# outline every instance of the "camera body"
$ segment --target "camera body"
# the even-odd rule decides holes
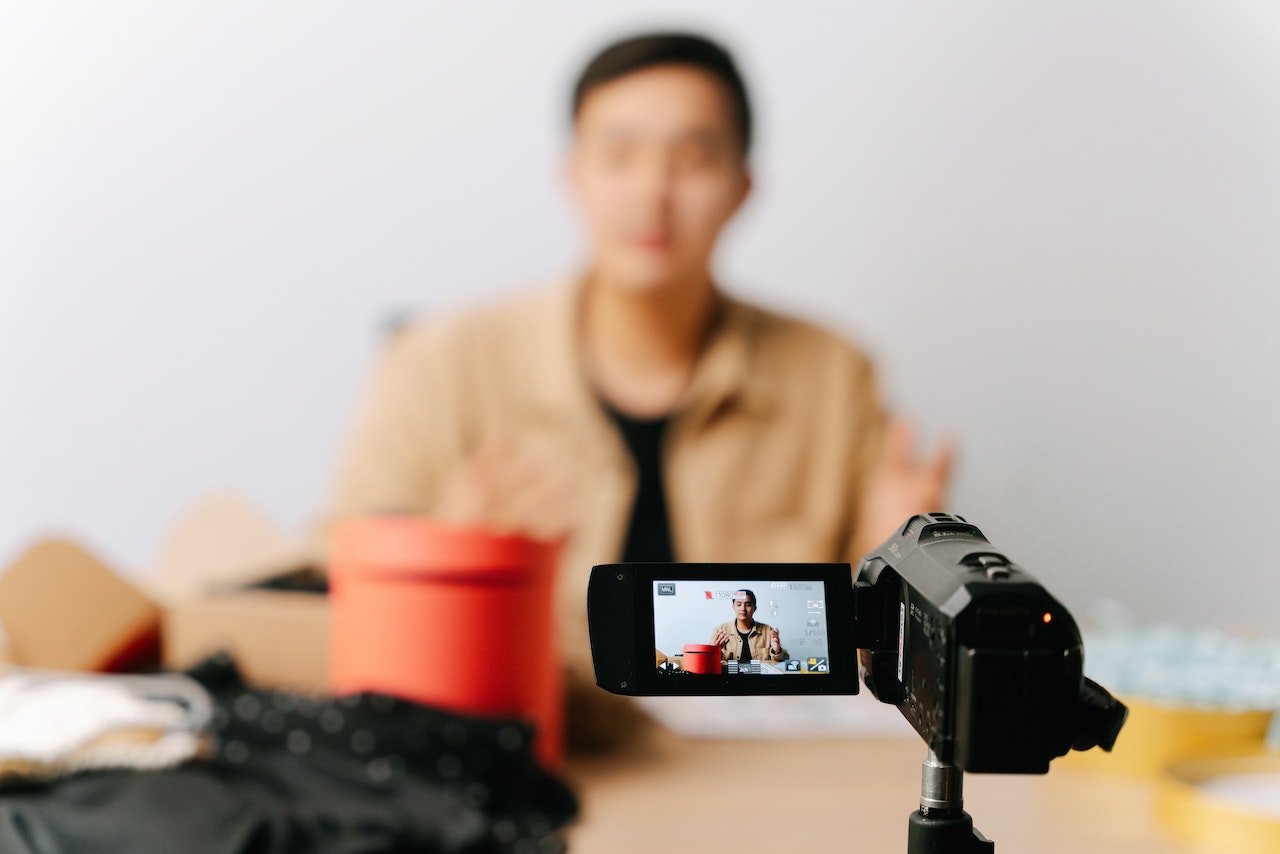
[[[881,701],[897,706],[939,759],[973,772],[1046,773],[1050,759],[1067,753],[1076,738],[1083,683],[1083,643],[1071,614],[1031,576],[990,544],[978,528],[949,513],[914,516],[900,531],[862,561],[857,578],[857,629],[861,675],[869,690]]]
[[[935,513],[914,516],[860,564],[855,581],[849,564],[614,564],[594,567],[588,587],[588,620],[597,684],[614,693],[648,695],[857,694],[859,675],[877,700],[897,706],[940,761],[970,772],[1046,773],[1052,758],[1097,745],[1110,750],[1128,711],[1083,674],[1083,644],[1071,614],[1029,574],[992,545],[978,528],[956,515]],[[754,609],[744,623],[733,621],[748,596]],[[703,662],[719,638],[719,668]]]

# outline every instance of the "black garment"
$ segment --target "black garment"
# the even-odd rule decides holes
[[[212,660],[192,673],[210,692],[215,702],[216,756],[167,771],[82,773],[45,786],[0,794],[0,851],[10,854],[304,854],[371,854],[375,852],[447,852],[451,854],[494,854],[523,851],[554,854],[565,849],[557,830],[577,812],[572,793],[531,758],[529,727],[512,721],[471,719],[375,693],[325,699],[246,688],[227,658]]]
[[[637,475],[637,489],[625,540],[622,562],[673,562],[674,556],[662,473],[661,456],[664,435],[671,418],[643,419],[631,417],[604,403],[606,410],[618,428],[635,464]]]
[[[737,630],[741,640],[741,646],[739,660],[745,663],[749,663],[752,659],[748,640],[750,632],[744,632]]]

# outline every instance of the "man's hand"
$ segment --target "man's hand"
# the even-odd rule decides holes
[[[434,516],[454,524],[486,528],[500,535],[519,534],[542,540],[556,540],[568,535],[579,523],[578,484],[571,474],[555,465],[551,454],[544,449],[503,439],[487,442],[470,458],[457,466],[447,481]]]
[[[716,629],[711,639],[711,644],[722,647],[726,647],[730,640],[730,636],[724,631],[720,629]]]
[[[949,442],[942,443],[932,456],[926,458],[916,455],[913,424],[906,418],[893,418],[887,426],[881,459],[867,484],[855,529],[855,543],[858,557],[872,550],[892,534],[898,525],[917,513],[944,510],[947,490],[955,456],[954,446]]]
[[[769,650],[771,654],[775,655],[779,654],[781,650],[780,637],[777,629],[771,627],[769,638]]]

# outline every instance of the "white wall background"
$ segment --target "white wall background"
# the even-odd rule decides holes
[[[320,505],[343,427],[383,322],[391,313],[467,301],[573,265],[577,232],[558,179],[570,81],[584,59],[606,39],[644,26],[703,26],[736,48],[753,85],[760,121],[756,194],[721,255],[722,276],[738,293],[817,318],[859,338],[882,362],[887,397],[935,434],[953,432],[964,448],[952,503],[1077,610],[1105,594],[1152,618],[1274,627],[1280,568],[1270,544],[1280,525],[1280,342],[1280,5],[1261,2],[672,3],[155,2],[0,4],[0,565],[42,532],[69,531],[123,567],[145,567],[175,515],[214,487],[244,491],[286,526],[300,530]]]

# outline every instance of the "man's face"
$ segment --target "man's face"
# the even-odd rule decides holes
[[[729,96],[719,81],[695,67],[659,66],[632,73],[591,90],[580,106],[570,162],[570,184],[590,237],[594,266],[609,281],[629,288],[650,289],[706,274],[718,234],[744,201],[750,184],[732,115]]]
[[[756,605],[749,598],[744,595],[735,594],[733,601],[734,610],[738,620],[744,625],[750,626],[754,622],[753,618],[756,611]]]

